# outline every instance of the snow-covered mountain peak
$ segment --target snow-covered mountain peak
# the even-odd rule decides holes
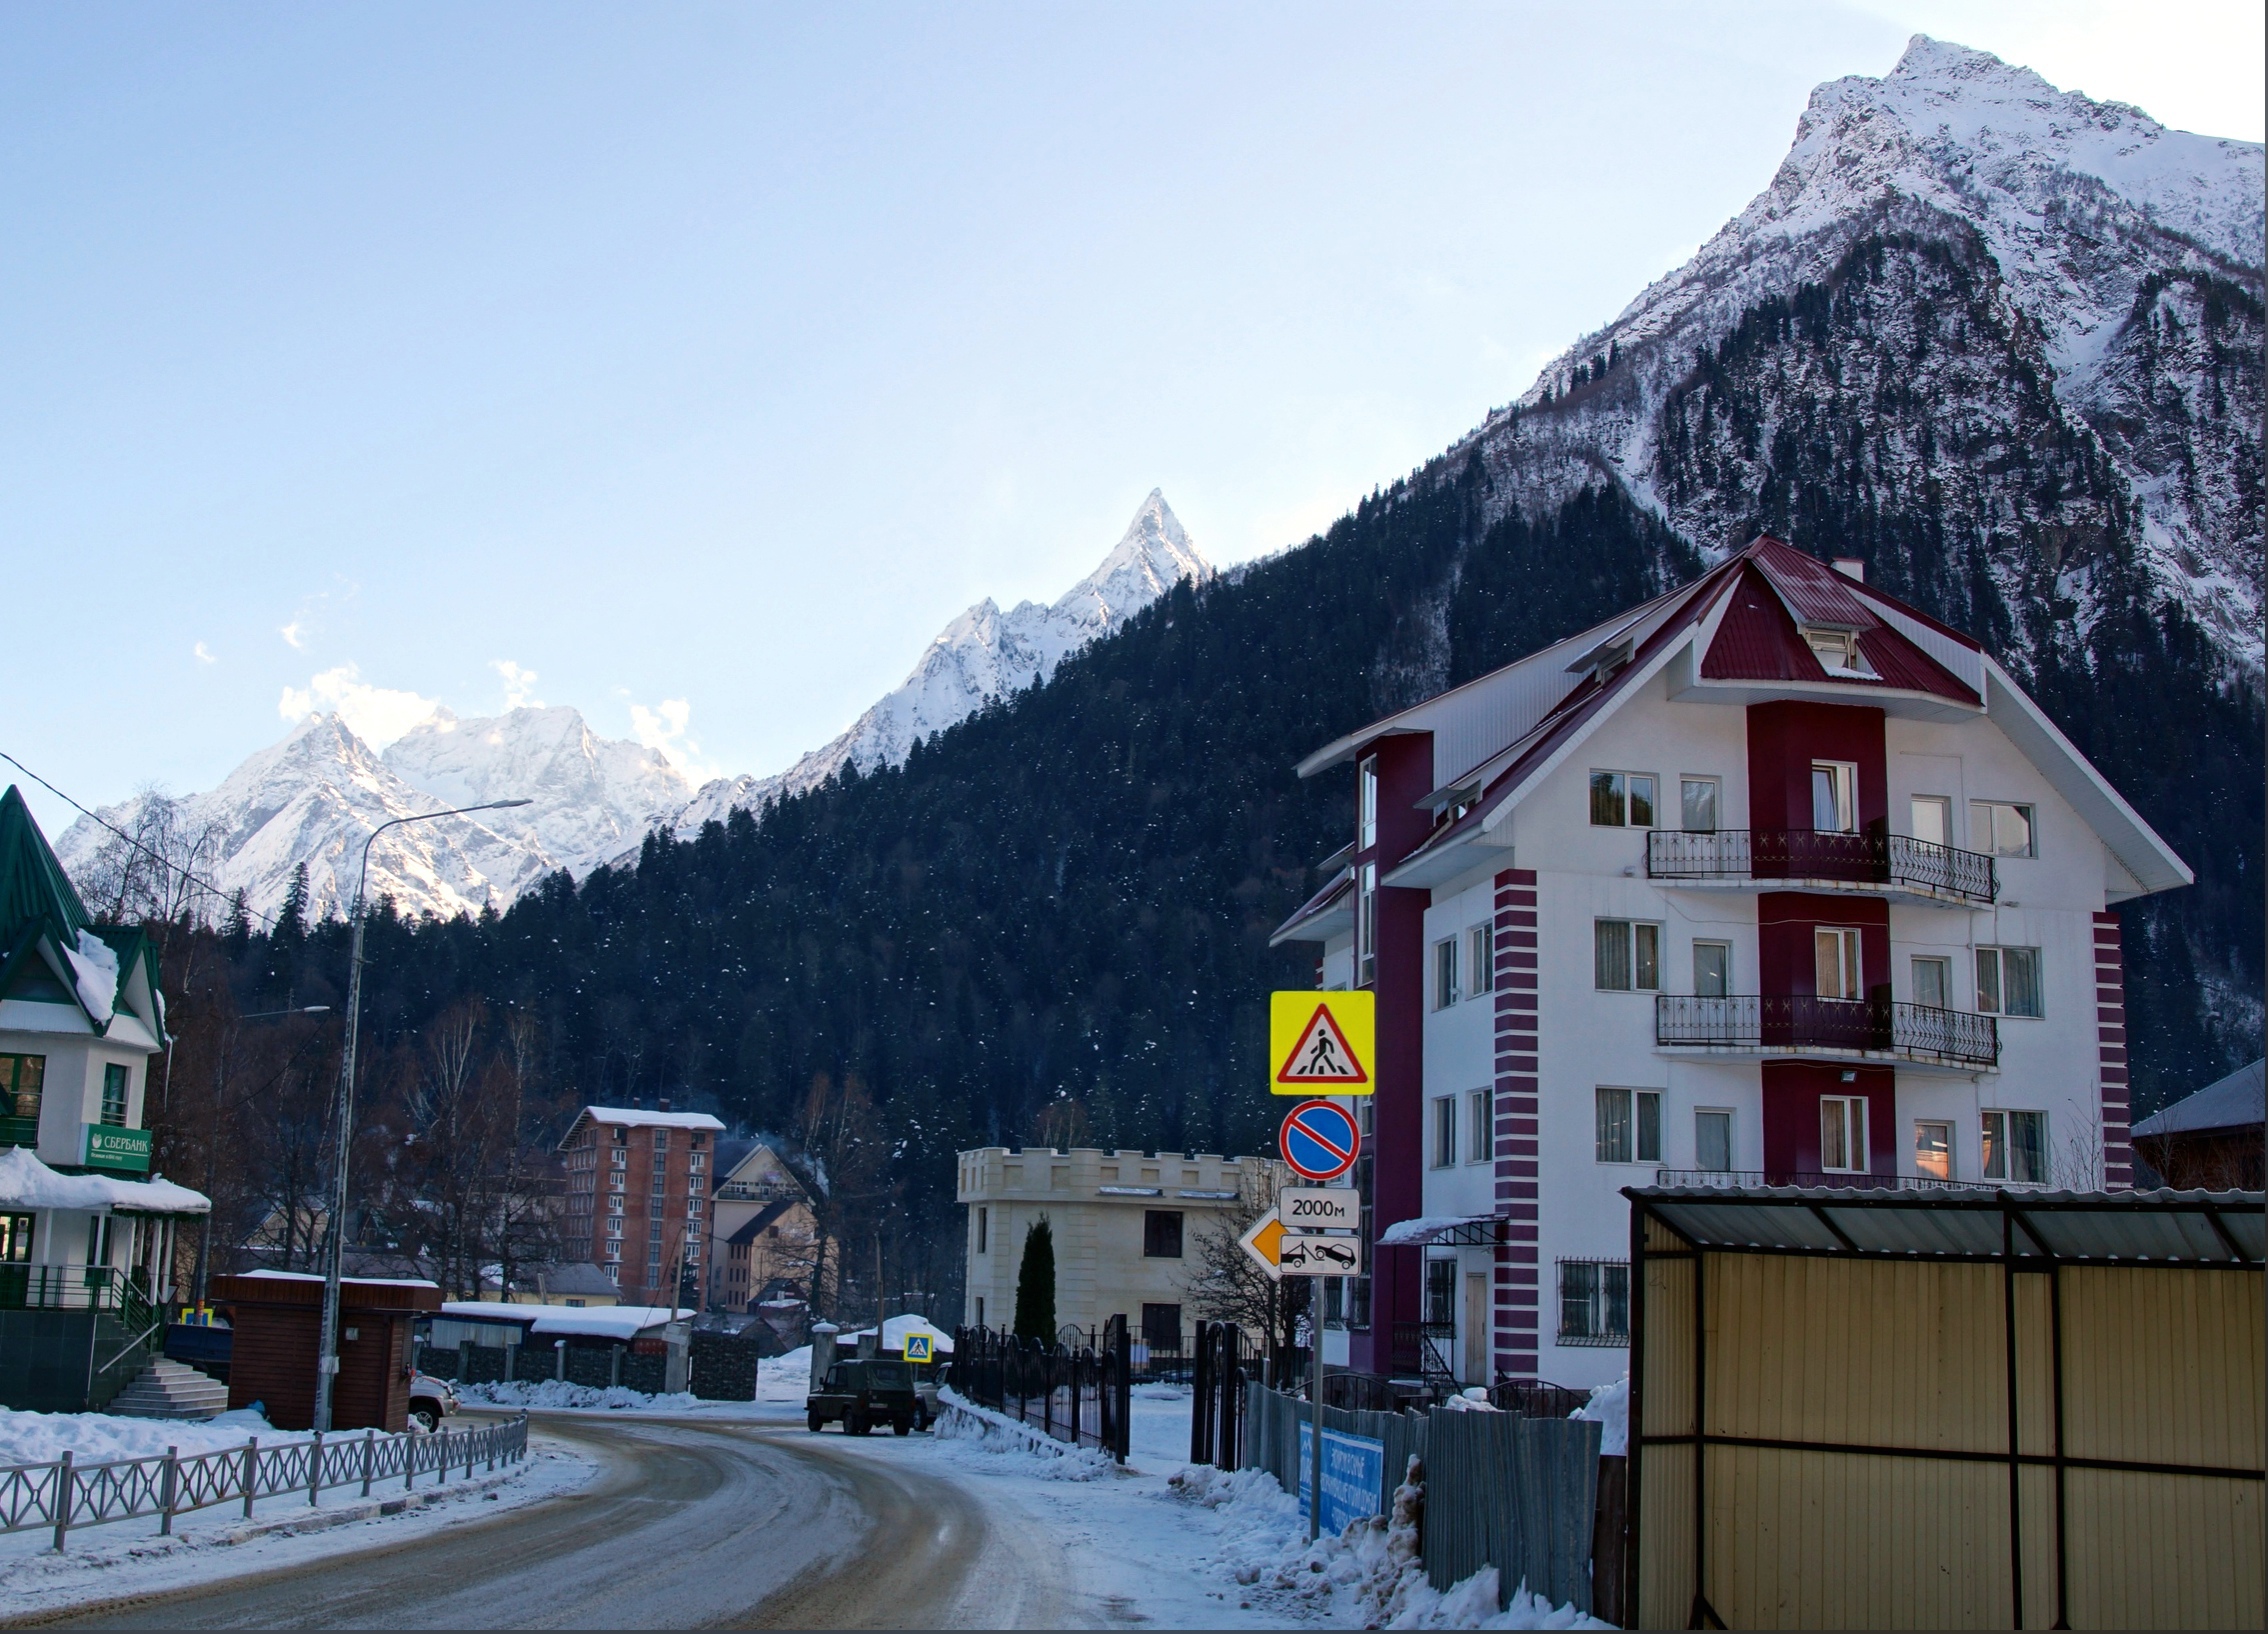
[[[1121,537],[1094,570],[1050,606],[1027,600],[1004,612],[988,597],[958,614],[928,646],[900,686],[871,707],[844,734],[776,776],[720,779],[706,786],[678,815],[673,826],[683,829],[726,818],[733,809],[757,810],[784,796],[814,788],[849,764],[863,773],[904,762],[914,743],[947,729],[1007,693],[1050,678],[1064,658],[1099,637],[1113,633],[1180,581],[1209,579],[1214,572],[1157,489],[1150,491]]]

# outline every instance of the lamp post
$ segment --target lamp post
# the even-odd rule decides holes
[[[312,1429],[327,1433],[332,1427],[333,1386],[338,1370],[337,1337],[353,1111],[360,994],[364,954],[365,898],[370,850],[376,838],[391,827],[449,816],[528,806],[531,799],[510,799],[397,818],[376,826],[365,840],[353,906],[350,975],[341,1077],[337,1096],[333,1187],[327,1227],[325,1282],[319,1342],[320,1352]]]

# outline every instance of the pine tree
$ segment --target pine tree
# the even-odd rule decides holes
[[[1014,1327],[1015,1336],[1052,1344],[1056,1333],[1055,1270],[1051,1226],[1044,1216],[1028,1229],[1018,1274]]]

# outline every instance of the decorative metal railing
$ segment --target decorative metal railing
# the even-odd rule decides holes
[[[51,1530],[55,1549],[63,1550],[70,1530],[140,1517],[161,1517],[161,1533],[170,1534],[178,1515],[223,1503],[241,1503],[244,1518],[252,1518],[257,1498],[293,1495],[315,1506],[322,1491],[359,1483],[361,1496],[369,1497],[375,1485],[399,1479],[407,1492],[422,1474],[442,1478],[461,1465],[469,1478],[483,1462],[491,1470],[524,1457],[527,1444],[527,1416],[476,1428],[432,1434],[345,1434],[261,1446],[255,1437],[239,1447],[183,1456],[171,1451],[161,1456],[80,1464],[67,1451],[58,1461],[0,1468],[0,1532]]]
[[[1979,902],[1994,901],[1998,886],[1992,857],[1895,834],[1826,832],[1810,830],[1725,830],[1702,832],[1654,829],[1647,834],[1647,874],[1651,878],[1707,880],[1810,880],[1891,886]]]
[[[988,1328],[957,1328],[949,1375],[950,1385],[968,1401],[1015,1418],[1053,1438],[1103,1450],[1122,1463],[1129,1454],[1130,1341],[1124,1318],[1115,1316],[1106,1325],[1098,1343],[1045,1344]]]
[[[114,1267],[35,1265],[0,1263],[0,1309],[70,1309],[115,1312],[126,1326],[138,1333],[157,1320],[151,1300],[136,1278]]]
[[[1663,995],[1656,998],[1656,1045],[1738,1049],[1890,1053],[1909,1060],[1985,1068],[1997,1064],[1997,1022],[1993,1016],[1878,999],[1843,1000],[1801,996],[1731,996]]]
[[[2027,1191],[2050,1189],[2047,1182],[2015,1182],[1995,1180],[1953,1180],[1924,1176],[1839,1172],[1695,1170],[1657,1170],[1655,1185],[1715,1189],[1745,1189],[1770,1187],[1927,1192]]]

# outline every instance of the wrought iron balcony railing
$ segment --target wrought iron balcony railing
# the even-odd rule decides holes
[[[1658,995],[1656,1002],[1656,1043],[1660,1046],[1767,1052],[1813,1050],[1843,1053],[1886,1053],[1910,1060],[1961,1066],[1991,1067],[1997,1064],[1997,1023],[1992,1016],[1879,999],[1841,1000],[1801,996],[1730,996]]]
[[[1723,830],[1703,832],[1657,829],[1647,834],[1647,871],[1650,878],[1703,881],[1769,881],[1798,880],[1878,886],[1967,901],[1991,902],[1998,891],[1995,864],[1990,856],[1894,834],[1825,832],[1809,830]]]

